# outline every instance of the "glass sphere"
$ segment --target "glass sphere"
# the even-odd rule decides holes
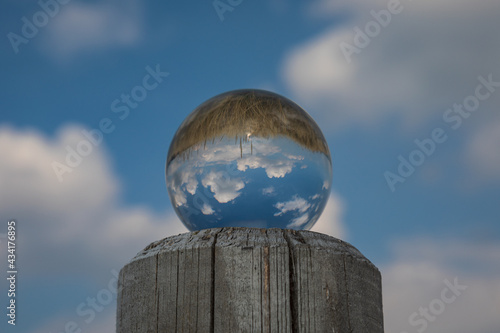
[[[293,102],[277,94],[260,90],[238,90],[221,94],[210,99],[199,106],[187,117],[176,132],[169,149],[166,166],[166,181],[170,198],[177,215],[190,231],[220,227],[282,228],[308,230],[317,221],[325,206],[330,193],[332,170],[330,153],[325,139],[317,124],[303,109]]]

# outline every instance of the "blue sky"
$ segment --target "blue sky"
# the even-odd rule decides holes
[[[0,5],[1,52],[0,147],[0,233],[6,233],[8,219],[18,220],[19,309],[16,329],[7,324],[5,318],[0,322],[2,332],[61,332],[75,323],[83,332],[113,332],[115,303],[108,300],[116,272],[143,247],[160,238],[186,231],[173,212],[165,185],[164,164],[171,139],[183,119],[201,102],[224,91],[245,88],[267,89],[286,96],[305,108],[322,128],[331,150],[333,166],[333,192],[323,215],[314,229],[347,240],[359,249],[383,271],[386,332],[466,332],[491,333],[500,331],[500,270],[500,44],[498,16],[500,5],[497,0],[381,1],[242,1],[220,16],[211,1],[158,3],[131,1],[41,1],[53,16],[40,14],[44,6],[36,2],[5,0]],[[468,288],[432,320],[420,317],[419,309],[436,303],[446,283],[455,279]],[[90,152],[58,178],[53,162],[66,163],[68,150],[79,147]],[[84,133],[103,128],[109,130],[94,145],[83,147]],[[6,258],[5,238],[0,238],[0,258]],[[102,306],[90,307],[88,298],[100,300]],[[409,323],[415,312],[423,321]],[[2,305],[8,302],[5,292],[0,291]],[[138,97],[127,104],[125,94]],[[1,290],[8,288],[3,280]]]

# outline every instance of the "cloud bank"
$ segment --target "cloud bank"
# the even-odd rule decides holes
[[[331,128],[338,129],[347,124],[375,124],[389,115],[396,115],[409,127],[418,125],[433,118],[454,102],[458,102],[469,94],[478,76],[492,73],[499,79],[498,58],[500,51],[500,38],[497,33],[499,26],[496,13],[500,10],[500,2],[490,0],[483,0],[472,3],[464,0],[456,1],[445,0],[429,2],[415,1],[400,1],[397,14],[391,14],[384,24],[379,23],[381,10],[387,12],[393,1],[366,1],[358,0],[344,3],[329,1],[317,1],[311,5],[309,15],[315,20],[341,15],[348,17],[341,24],[326,30],[321,34],[291,49],[283,58],[282,77],[298,100],[316,107],[316,115],[322,124],[329,124]],[[347,58],[341,48],[342,42],[356,47],[359,51]],[[360,37],[367,30],[377,32],[373,25],[379,25],[379,32],[366,36],[367,41]],[[498,108],[500,104],[497,99],[494,105]]]

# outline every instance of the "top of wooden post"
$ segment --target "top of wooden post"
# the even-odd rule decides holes
[[[340,239],[320,233],[310,231],[272,228],[268,229],[251,228],[231,227],[219,228],[207,229],[170,236],[160,240],[153,242],[147,246],[134,257],[131,262],[167,251],[174,251],[189,248],[202,248],[218,246],[224,247],[231,246],[246,249],[265,246],[272,247],[287,244],[290,249],[301,247],[305,247],[319,249],[328,249],[329,252],[336,252],[354,257],[358,260],[365,261],[377,269],[362,253],[349,243]]]
[[[209,229],[172,236],[152,243],[134,257],[120,272],[117,317],[117,333],[142,332],[215,332],[222,333],[245,332],[281,332],[285,333],[308,332],[322,332],[383,333],[381,279],[379,270],[354,247],[348,243],[330,236],[313,232],[282,229],[219,228]]]

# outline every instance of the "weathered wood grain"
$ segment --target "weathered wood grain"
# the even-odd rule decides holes
[[[144,332],[312,332],[360,332],[378,333],[383,332],[381,277],[377,268],[351,245],[335,238],[313,232],[276,229],[225,228],[204,230],[170,237],[150,244],[120,271],[117,318],[117,333]]]

